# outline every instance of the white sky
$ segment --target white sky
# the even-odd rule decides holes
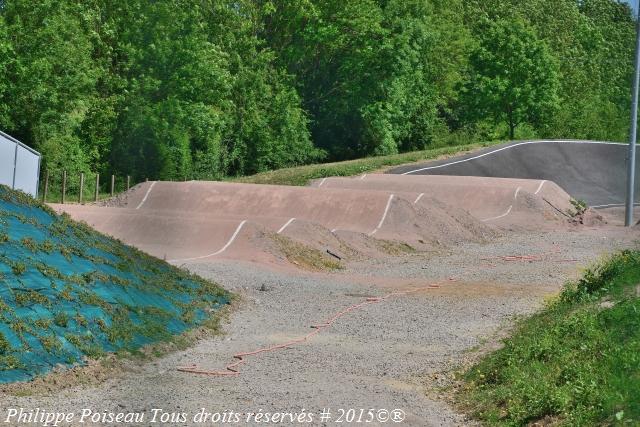
[[[636,0],[623,0],[627,3],[631,4],[634,10],[638,9],[637,8],[638,1]]]

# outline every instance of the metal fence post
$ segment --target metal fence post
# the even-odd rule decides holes
[[[115,182],[115,175],[111,175],[111,183],[110,194],[112,198],[114,196]]]
[[[78,199],[80,205],[83,201],[83,197],[84,179],[85,177],[84,172],[81,172],[80,177],[79,197]]]
[[[48,195],[49,179],[50,173],[48,169],[46,172],[42,199],[43,203],[45,203]]]
[[[129,191],[130,187],[130,177],[131,176],[127,175],[126,186],[126,190]]]
[[[14,158],[13,166],[13,170],[12,189],[15,189],[15,185],[17,170],[17,163],[18,149],[19,145],[16,141],[15,147]]]
[[[635,63],[632,94],[631,117],[630,137],[627,169],[627,180],[625,212],[625,226],[629,227],[633,225],[634,210],[635,202],[635,180],[636,158],[637,131],[638,119],[638,101],[640,86],[640,16],[636,20],[636,36]]]
[[[65,205],[66,190],[67,178],[67,174],[66,170],[64,171],[63,171],[62,190],[61,203]]]
[[[97,202],[99,198],[99,192],[100,178],[100,174],[98,173],[96,173],[95,190],[95,202]]]

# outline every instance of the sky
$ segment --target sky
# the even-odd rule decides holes
[[[637,8],[637,0],[625,0],[627,3],[631,4],[634,10],[638,9]]]

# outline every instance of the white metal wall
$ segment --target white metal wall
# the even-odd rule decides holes
[[[40,167],[40,154],[8,135],[0,132],[0,183],[15,189],[21,190],[36,197],[38,192],[38,187]]]

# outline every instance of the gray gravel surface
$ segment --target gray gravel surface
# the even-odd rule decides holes
[[[333,274],[294,275],[264,270],[256,266],[227,261],[190,265],[194,272],[215,280],[242,297],[242,302],[230,317],[223,336],[204,340],[189,349],[136,365],[101,384],[68,388],[58,392],[26,396],[0,395],[0,408],[18,407],[79,412],[82,408],[116,412],[143,411],[148,414],[154,408],[193,414],[204,408],[211,412],[298,412],[302,410],[316,414],[312,425],[339,425],[332,421],[320,423],[317,413],[329,407],[335,417],[340,409],[402,409],[406,414],[404,425],[417,426],[472,425],[470,421],[450,407],[433,392],[433,374],[448,371],[474,357],[472,349],[512,322],[513,316],[529,313],[539,307],[545,296],[557,291],[566,279],[577,276],[581,268],[596,259],[603,253],[634,244],[633,235],[602,230],[588,231],[508,236],[486,244],[465,244],[438,255],[414,254],[383,261],[372,260],[349,266],[346,271]],[[349,305],[368,297],[386,294],[400,278],[409,279],[418,286],[453,277],[459,279],[437,289],[391,299],[350,313],[307,343],[247,360],[239,377],[209,377],[177,372],[177,366],[193,363],[207,369],[221,369],[232,360],[233,354],[283,342],[307,334],[310,324],[325,319]],[[497,256],[543,254],[541,262],[502,261]],[[190,421],[177,423],[139,424],[135,425],[195,425]],[[376,277],[376,285],[368,284],[367,277]],[[368,425],[387,425],[375,422]]]

